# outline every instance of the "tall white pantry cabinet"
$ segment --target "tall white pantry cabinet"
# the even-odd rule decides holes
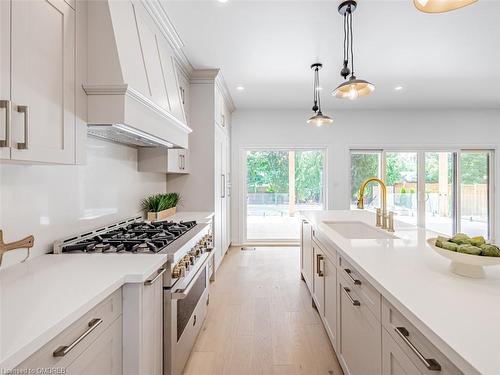
[[[77,69],[76,62],[77,54],[77,25],[76,2],[59,0],[21,1],[2,0],[0,4],[0,159],[30,162],[72,164],[76,163],[77,124],[80,120],[77,115],[77,103],[83,94],[81,86],[76,83],[83,78],[77,73],[86,71],[85,61],[86,57],[82,56],[83,65]]]
[[[219,266],[230,244],[230,130],[231,114],[233,107],[230,96],[226,92],[219,70],[215,69],[208,70],[193,70],[190,75],[189,96],[189,125],[193,130],[189,138],[189,174],[180,175],[172,174],[167,176],[167,190],[175,192],[179,192],[182,197],[181,210],[190,211],[207,211],[215,213],[214,223],[215,265]]]

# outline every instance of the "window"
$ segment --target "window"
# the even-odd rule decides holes
[[[324,179],[325,157],[324,150],[303,150],[285,149],[283,150],[254,150],[246,152],[246,190],[247,194],[246,217],[246,240],[263,241],[298,240],[300,235],[300,220],[297,213],[304,210],[322,210],[324,206]]]
[[[406,150],[351,150],[351,185],[350,196],[351,208],[355,207],[359,186],[368,177],[381,177],[386,182],[388,194],[388,209],[395,212],[399,220],[422,226],[446,235],[462,232],[472,235],[480,235],[492,238],[491,188],[493,151],[487,150],[424,151]],[[367,192],[365,203],[366,209],[373,209],[380,204],[378,186],[374,184]]]
[[[461,194],[460,209],[460,230],[470,235],[481,235],[485,237],[489,237],[489,189],[490,152],[474,151],[475,152],[467,151],[460,154],[460,190]]]
[[[455,204],[455,154],[450,152],[425,152],[425,219],[426,227],[434,231],[448,235],[452,235],[455,228],[454,220]]]
[[[388,210],[394,211],[400,220],[413,224],[417,224],[417,152],[387,152],[385,156],[385,180],[387,187],[388,194],[387,205]]]
[[[350,192],[351,196],[351,207],[356,209],[359,188],[363,181],[371,177],[381,177],[381,151],[351,151],[351,188]],[[373,209],[380,206],[380,194],[378,185],[368,185],[365,197],[365,207],[368,209]]]

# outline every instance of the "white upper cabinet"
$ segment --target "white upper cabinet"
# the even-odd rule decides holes
[[[1,115],[0,128],[1,158],[26,161],[72,164],[75,160],[75,128],[76,124],[75,105],[75,45],[75,12],[64,0],[38,1],[1,1],[0,6],[1,29],[0,42],[1,53],[0,64],[1,81],[0,85]]]

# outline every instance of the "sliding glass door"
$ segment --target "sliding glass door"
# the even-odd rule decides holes
[[[325,158],[324,150],[305,150],[282,149],[278,150],[247,150],[246,155],[246,241],[281,241],[298,240],[300,236],[300,220],[298,216],[298,211],[309,210],[320,210],[324,208],[324,180]]]
[[[440,233],[451,235],[455,232],[455,220],[456,204],[455,200],[456,188],[456,154],[451,152],[425,152],[425,224],[427,228]]]
[[[464,232],[470,235],[480,235],[491,238],[492,218],[492,191],[491,187],[493,151],[489,150],[422,151],[362,150],[351,150],[351,207],[354,208],[359,187],[363,180],[369,177],[382,177],[387,184],[388,196],[388,209],[396,213],[398,220],[422,226],[447,235],[459,232]],[[365,206],[369,209],[379,207],[379,186],[373,185],[366,196]]]

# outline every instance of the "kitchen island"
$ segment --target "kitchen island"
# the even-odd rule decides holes
[[[315,211],[303,213],[302,235],[301,270],[345,373],[353,375],[365,371],[372,373],[393,373],[396,367],[410,373],[429,373],[500,374],[500,267],[488,267],[485,279],[469,279],[449,272],[449,261],[433,251],[426,242],[427,238],[436,237],[437,233],[396,221],[395,233],[389,233],[375,227],[375,214],[365,211]],[[349,224],[361,233],[349,233]],[[367,236],[360,230],[365,224],[367,229]]]

